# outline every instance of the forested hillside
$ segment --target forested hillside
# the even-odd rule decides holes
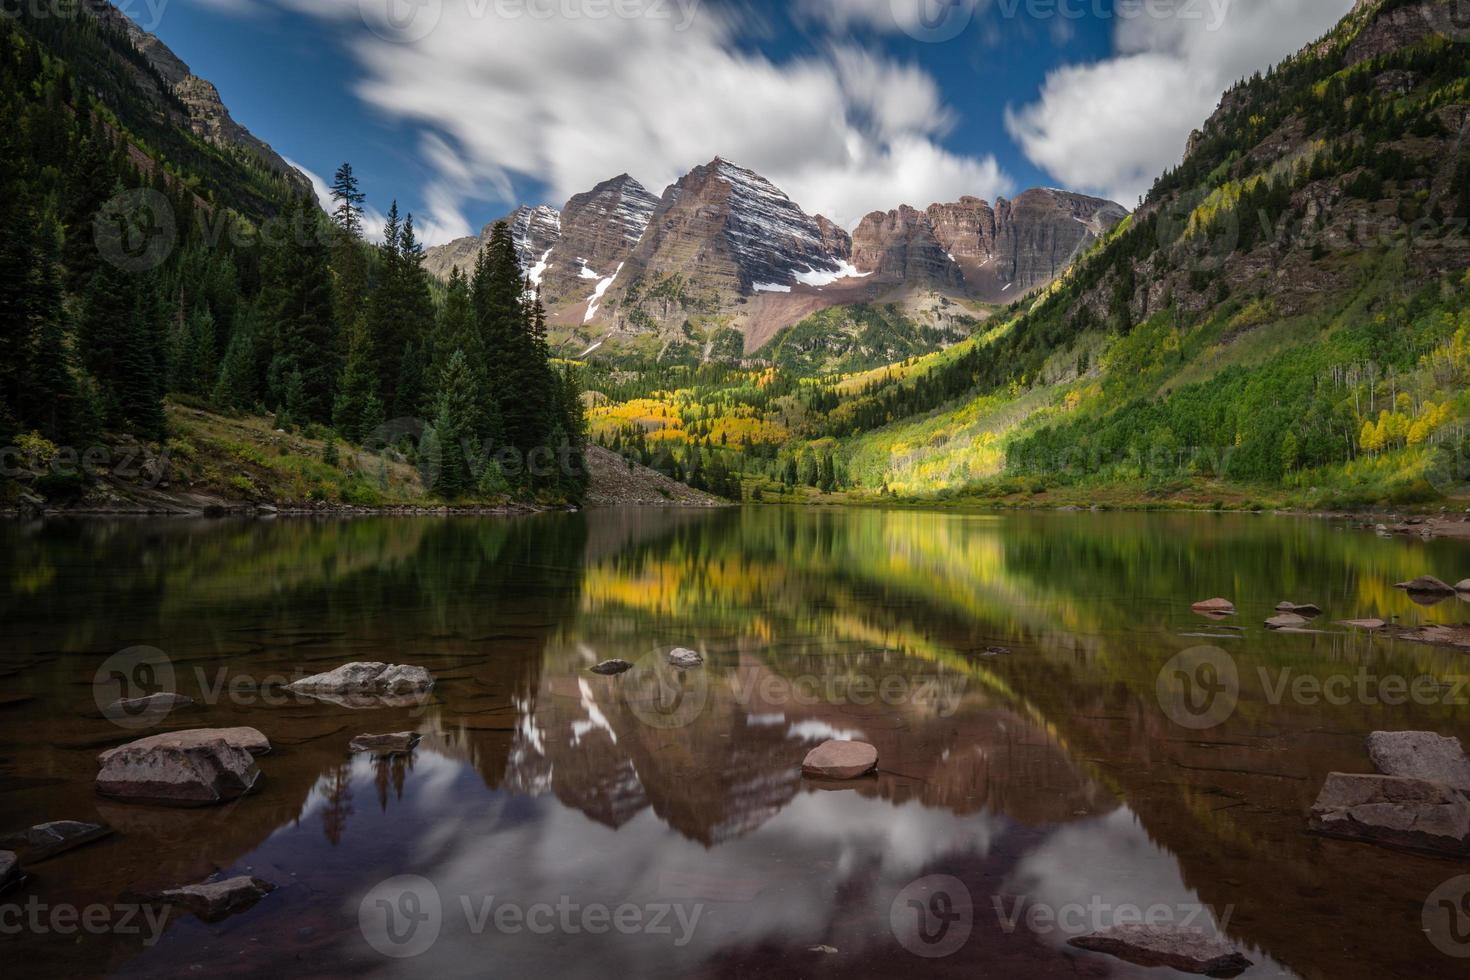
[[[366,503],[403,499],[402,485],[389,490],[388,464],[415,463],[422,476],[414,498],[576,500],[586,486],[577,380],[549,360],[542,309],[522,276],[508,230],[499,226],[468,279],[458,275],[436,301],[410,215],[400,218],[394,205],[381,244],[363,241],[361,193],[349,165],[338,171],[331,217],[290,179],[242,147],[222,148],[191,133],[165,82],[120,29],[88,15],[37,18],[23,11],[0,19],[0,183],[0,401],[0,444],[8,446],[6,491],[60,503],[90,493],[97,475],[75,465],[87,448],[135,439],[184,467],[177,477],[237,496],[264,500],[282,488],[256,485],[240,472],[261,449],[227,442],[197,445],[169,419],[174,405],[227,414],[269,416],[276,430],[326,441],[323,460],[290,462],[296,491],[315,500]],[[383,455],[379,466],[343,467],[338,442]]]
[[[1136,496],[1276,500],[1324,507],[1433,502],[1464,488],[1470,408],[1470,229],[1470,49],[1458,25],[1459,0],[1364,0],[1335,30],[1288,61],[1231,89],[1193,138],[1181,165],[1160,176],[1142,207],[1032,305],[991,321],[1001,325],[939,354],[882,370],[810,380],[766,418],[788,427],[787,439],[742,455],[757,484],[813,471],[831,456],[836,487],[907,496],[1035,497],[1049,492],[1074,502],[1119,487]]]

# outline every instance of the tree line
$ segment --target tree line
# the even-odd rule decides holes
[[[413,217],[391,208],[379,243],[364,239],[364,196],[349,164],[337,171],[329,216],[315,200],[291,194],[286,183],[251,179],[250,203],[269,195],[269,207],[249,214],[234,210],[194,173],[139,138],[60,58],[12,19],[0,19],[0,198],[0,391],[0,445],[33,432],[58,445],[82,446],[119,433],[159,442],[168,437],[165,395],[215,410],[272,415],[277,427],[312,427],[376,450],[397,449],[418,462],[434,493],[446,500],[507,495],[579,500],[585,486],[583,414],[578,379],[548,356],[544,310],[523,274],[510,230],[500,223],[469,276],[456,272],[445,290],[431,286]],[[98,29],[85,20],[59,29],[78,47]],[[122,86],[112,100],[140,97]]]

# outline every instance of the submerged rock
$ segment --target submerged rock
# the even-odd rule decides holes
[[[27,878],[15,853],[7,850],[0,850],[0,895],[14,887],[24,883]]]
[[[252,752],[241,746],[258,742],[236,735],[234,744],[220,733],[251,731],[263,742],[265,738],[252,729],[203,730],[156,735],[101,753],[98,757],[102,767],[95,782],[98,794],[123,801],[174,806],[204,806],[237,798],[253,790],[259,776]]]
[[[1441,736],[1430,732],[1379,732],[1371,733],[1367,741],[1369,755],[1379,772],[1386,775],[1416,778],[1450,786],[1470,793],[1470,759],[1458,738]]]
[[[1082,949],[1109,954],[1136,964],[1152,967],[1166,966],[1180,971],[1219,977],[1234,977],[1250,967],[1253,963],[1221,937],[1204,934],[1201,930],[1170,926],[1135,924],[1123,924],[1071,939],[1068,944]]]
[[[1309,618],[1314,618],[1322,614],[1322,609],[1314,604],[1298,604],[1287,601],[1283,601],[1276,606],[1276,610],[1281,613],[1290,613]]]
[[[184,907],[205,922],[214,922],[251,907],[267,894],[275,890],[274,884],[252,876],[239,876],[219,881],[199,883],[166,890],[151,896],[151,900]]]
[[[623,673],[633,668],[633,664],[621,659],[611,659],[597,664],[589,668],[590,671],[601,675],[614,675]]]
[[[61,820],[36,825],[27,829],[0,837],[0,846],[22,852],[28,861],[38,862],[112,834],[112,829],[105,824],[87,823],[68,820]]]
[[[687,669],[699,666],[704,663],[704,658],[697,652],[684,648],[675,648],[668,653],[667,660],[673,666]]]
[[[1410,581],[1397,583],[1394,587],[1413,593],[1440,595],[1450,595],[1456,590],[1444,582],[1432,576],[1422,576]]]
[[[853,779],[867,774],[876,768],[878,754],[875,747],[865,742],[838,740],[828,740],[810,751],[804,759],[802,767],[803,775],[831,779]]]
[[[1339,621],[1339,625],[1368,630],[1379,630],[1384,628],[1387,624],[1384,620],[1375,618]]]
[[[410,754],[422,738],[417,732],[406,731],[386,734],[364,734],[354,737],[348,745],[352,752],[370,752],[381,758]]]
[[[1194,603],[1191,608],[1196,612],[1207,614],[1220,615],[1234,614],[1236,610],[1232,601],[1222,598],[1214,598]]]
[[[417,703],[435,684],[428,670],[420,666],[394,665],[377,662],[352,662],[331,671],[306,677],[286,685],[286,690],[351,707],[369,706],[377,704],[406,705]]]
[[[112,703],[106,710],[107,715],[138,715],[148,713],[163,715],[175,709],[191,706],[195,703],[193,699],[185,695],[169,692],[159,692],[144,697],[129,699],[121,699]]]
[[[1454,855],[1470,855],[1470,801],[1455,788],[1421,779],[1385,775],[1330,773],[1311,811],[1310,828],[1323,835]]]
[[[1287,612],[1270,618],[1265,621],[1265,626],[1270,629],[1277,630],[1298,628],[1308,625],[1309,620],[1299,614]]]

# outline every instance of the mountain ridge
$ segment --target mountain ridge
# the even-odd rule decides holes
[[[969,313],[983,318],[986,306],[1007,304],[1051,282],[1067,265],[1128,214],[1115,202],[1050,188],[1035,188],[993,204],[970,195],[920,211],[908,205],[865,216],[851,233],[820,214],[809,215],[763,176],[718,156],[681,177],[656,197],[625,173],[572,198],[561,212],[544,204],[533,210],[557,215],[565,231],[522,253],[523,262],[546,307],[555,339],[570,353],[599,348],[611,341],[661,353],[690,340],[725,349],[721,336],[733,330],[745,355],[753,355],[779,333],[822,309],[856,303],[897,302],[913,316],[929,318],[938,302],[976,304]],[[425,268],[443,279],[454,266],[467,272],[493,225],[491,221],[480,233],[427,250]],[[530,209],[524,205],[503,218],[515,225]]]

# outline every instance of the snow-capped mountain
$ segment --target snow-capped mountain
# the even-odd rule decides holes
[[[1116,203],[1062,191],[1038,189],[992,204],[973,196],[920,211],[907,205],[866,216],[851,235],[821,215],[809,215],[765,177],[718,157],[683,176],[657,198],[626,173],[571,198],[560,212],[548,206],[519,208],[507,217],[524,267],[546,306],[554,338],[572,356],[603,347],[607,340],[650,338],[658,351],[668,342],[730,346],[719,334],[734,329],[738,347],[751,354],[785,328],[826,307],[859,302],[899,302],[916,315],[985,315],[985,304],[1006,304],[1050,282],[1094,241],[1128,214]],[[430,250],[425,267],[443,277],[453,265],[469,269],[494,223],[480,234]]]

